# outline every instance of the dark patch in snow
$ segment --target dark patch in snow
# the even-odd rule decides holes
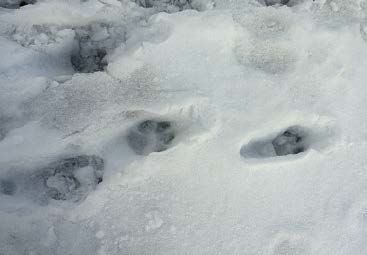
[[[260,3],[266,6],[281,6],[285,5],[291,7],[296,5],[302,1],[304,0],[259,0]]]
[[[213,8],[216,5],[214,1],[210,0],[133,0],[140,6],[146,8],[155,8],[159,10],[159,11],[174,12],[182,11],[188,9],[192,9],[200,11],[202,11]]]
[[[134,152],[140,155],[147,155],[152,152],[159,152],[167,150],[171,144],[175,137],[175,132],[172,123],[168,121],[146,120],[141,122],[130,130],[127,136],[127,140],[129,145]]]
[[[269,6],[278,4],[282,5],[286,5],[291,1],[289,0],[264,0],[266,6]]]
[[[5,133],[6,133],[1,127],[0,130],[0,141],[4,139],[5,137]]]
[[[71,63],[73,68],[76,72],[89,73],[100,71],[104,71],[108,63],[106,57],[110,51],[114,49],[119,45],[126,40],[126,28],[123,26],[118,26],[114,27],[110,24],[98,23],[93,23],[89,25],[72,29],[75,31],[75,39],[74,48],[71,54]]]
[[[305,128],[298,126],[291,126],[281,133],[274,138],[259,140],[252,141],[248,144],[242,147],[240,153],[243,157],[248,158],[263,158],[280,156],[284,156],[294,154],[298,154],[306,151],[310,147],[310,143],[309,134]]]
[[[4,8],[13,9],[17,9],[24,6],[31,4],[35,4],[37,2],[34,0],[4,0],[0,0],[0,7]]]
[[[58,200],[75,200],[77,201],[81,199],[85,196],[84,192],[80,192],[84,189],[90,190],[95,188],[98,183],[102,182],[103,178],[103,174],[104,162],[102,158],[95,156],[80,155],[75,157],[63,159],[54,162],[44,169],[40,171],[39,177],[42,179],[47,190],[47,194],[53,199]],[[76,172],[80,169],[86,169],[85,173],[79,176]],[[89,187],[84,187],[85,185]]]
[[[9,171],[7,176],[0,181],[0,192],[7,195],[13,195],[17,190],[17,195],[26,197],[41,205],[47,205],[50,200],[66,200],[74,202],[78,202],[84,200],[91,191],[95,190],[96,186],[103,181],[104,160],[98,156],[92,155],[79,155],[74,157],[60,159],[49,164],[45,167],[32,171],[29,175],[25,169],[13,169]]]
[[[0,193],[7,195],[13,195],[16,191],[17,188],[15,183],[11,180],[3,179],[4,180],[0,180]]]
[[[304,130],[300,127],[296,126],[292,126],[294,127],[289,127],[286,131],[276,137],[272,142],[275,151],[277,156],[282,156],[292,154],[297,154],[303,152],[307,149],[307,145],[306,141],[307,135]]]
[[[71,63],[75,71],[85,73],[90,73],[99,71],[103,71],[107,64],[105,60],[107,53],[106,49],[102,48],[99,48],[91,42],[90,35],[86,34],[86,35],[78,35],[77,42],[77,46],[71,56]]]

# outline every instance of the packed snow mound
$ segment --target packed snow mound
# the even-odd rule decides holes
[[[366,226],[367,193],[366,184],[367,123],[366,117],[367,2],[363,0],[286,0],[196,0],[189,1],[153,0],[135,1],[123,0],[83,1],[39,0],[26,5],[19,1],[0,1],[0,146],[0,254],[12,255],[27,254],[47,255],[76,254],[84,255],[157,254],[179,254],[314,255],[347,254],[363,255],[367,253]]]

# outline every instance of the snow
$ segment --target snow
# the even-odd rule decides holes
[[[12,255],[85,254],[205,254],[294,255],[367,254],[366,226],[367,222],[367,179],[366,62],[367,57],[366,26],[367,2],[363,0],[315,0],[265,1],[249,0],[143,1],[113,0],[104,1],[42,0],[24,5],[20,1],[0,0],[0,177],[0,254]]]

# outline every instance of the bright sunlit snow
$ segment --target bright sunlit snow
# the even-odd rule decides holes
[[[288,255],[367,255],[367,0],[50,0],[0,0],[0,255],[96,255],[195,254]]]

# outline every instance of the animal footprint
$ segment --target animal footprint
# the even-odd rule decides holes
[[[83,200],[103,180],[104,160],[98,156],[80,155],[74,157],[66,158],[55,161],[43,168],[33,171],[32,174],[25,174],[24,171],[11,171],[10,175],[5,178],[0,179],[0,194],[11,196],[15,195],[26,197],[40,204],[47,204],[51,200],[69,200],[75,202]]]
[[[168,121],[146,120],[133,127],[130,131],[127,136],[127,140],[130,147],[136,154],[141,155],[147,155],[153,152],[159,152],[167,150],[171,144],[175,137],[175,132],[172,123]]]
[[[284,131],[279,134],[274,138],[259,140],[252,141],[248,144],[242,147],[240,153],[244,158],[263,158],[280,156],[284,156],[292,154],[298,154],[307,151],[311,145],[310,134],[308,130],[302,127],[298,126],[291,126]]]
[[[103,173],[104,163],[102,158],[95,156],[80,155],[75,157],[62,159],[53,163],[41,171],[40,176],[46,188],[46,192],[51,199],[58,200],[79,200],[85,196],[88,191],[95,188],[103,179]]]

